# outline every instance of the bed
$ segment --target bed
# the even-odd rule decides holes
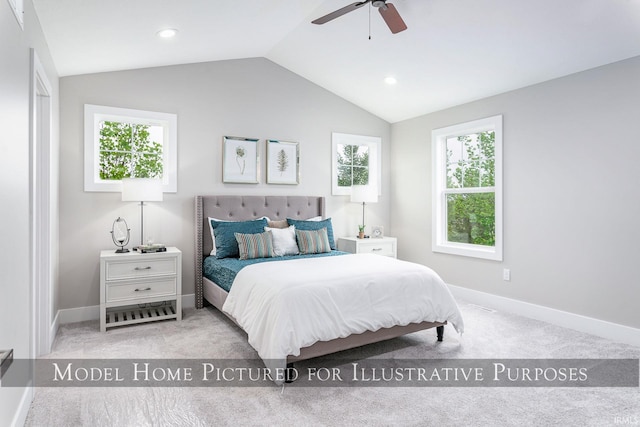
[[[438,313],[427,316],[421,312],[420,317],[437,317],[428,321],[408,321],[399,314],[391,319],[378,320],[364,326],[358,325],[358,333],[345,334],[343,326],[337,324],[333,326],[336,331],[320,331],[314,342],[298,342],[284,346],[285,353],[262,355],[266,350],[257,348],[256,339],[251,337],[258,324],[261,331],[272,324],[255,317],[260,306],[267,312],[274,307],[265,306],[264,301],[273,301],[280,313],[287,310],[287,303],[280,303],[273,299],[279,296],[267,294],[279,285],[278,279],[271,278],[271,284],[266,287],[259,303],[247,304],[238,300],[240,294],[251,294],[257,292],[252,290],[241,292],[246,282],[266,282],[264,270],[281,271],[284,265],[304,270],[315,270],[315,274],[320,274],[324,271],[345,271],[345,274],[357,275],[355,263],[363,261],[371,271],[361,279],[363,289],[371,289],[371,282],[377,279],[395,281],[384,277],[396,268],[405,267],[423,269],[427,267],[375,255],[342,254],[332,251],[317,259],[300,259],[296,256],[287,261],[267,262],[263,260],[249,260],[248,266],[236,267],[232,283],[226,285],[217,284],[214,280],[222,282],[224,278],[211,280],[205,276],[205,269],[210,269],[211,254],[215,245],[210,227],[210,217],[220,221],[246,221],[267,218],[272,221],[295,220],[305,220],[315,217],[325,218],[325,201],[323,197],[289,196],[242,196],[221,195],[217,196],[195,196],[195,281],[196,308],[202,308],[207,302],[217,308],[247,332],[249,341],[256,349],[268,367],[279,367],[281,362],[289,366],[294,362],[317,357],[397,337],[425,329],[436,328],[437,341],[443,341],[444,326],[449,322],[461,333],[463,322],[457,307],[446,286],[437,275],[433,272],[438,304],[427,301],[425,305],[434,306]],[[313,310],[313,299],[322,301],[322,297],[313,296],[303,303],[292,304],[299,310]],[[389,299],[393,305],[394,301],[384,295],[384,290],[377,289],[378,295],[354,300]],[[238,306],[246,311],[229,314],[230,307],[237,310]],[[278,331],[269,331],[274,339],[278,339]],[[334,312],[331,318],[342,317],[339,312]],[[324,306],[319,309],[326,311],[335,308]],[[328,280],[339,279],[334,273]],[[263,344],[269,344],[269,339],[262,338]],[[295,296],[293,301],[301,301],[299,296]],[[233,264],[237,260],[227,260]],[[348,282],[354,281],[350,275]],[[234,292],[229,292],[232,284]]]

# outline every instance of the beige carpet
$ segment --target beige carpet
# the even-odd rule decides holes
[[[246,387],[62,388],[37,388],[26,426],[275,426],[279,425],[424,426],[575,426],[640,425],[640,393],[638,388],[535,388],[389,387],[363,388],[355,387],[283,388],[272,385],[264,387]],[[419,332],[400,338],[341,353],[343,358],[452,359],[640,358],[640,349],[522,317],[486,311],[458,300],[467,330],[462,337],[456,335],[452,327],[446,326],[444,342],[436,343],[434,330]],[[168,321],[118,328],[100,334],[97,321],[61,326],[50,358],[143,358],[192,359],[255,358],[256,354],[248,344],[244,333],[212,307],[199,310],[185,310],[183,322]]]

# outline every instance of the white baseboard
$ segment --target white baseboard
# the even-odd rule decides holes
[[[182,303],[183,309],[188,308],[195,308],[195,294],[189,294],[187,295],[182,295]]]
[[[58,331],[60,323],[60,311],[58,311],[51,325],[49,335],[49,340],[47,352],[48,353],[50,352],[53,346],[54,341]]]
[[[18,407],[16,410],[14,417],[11,424],[12,427],[20,427],[25,425],[32,400],[33,402],[34,393],[34,389],[30,384],[24,391]]]
[[[571,329],[605,338],[610,340],[640,347],[640,329],[588,317],[547,307],[495,295],[458,286],[447,284],[454,296],[482,306],[543,321]]]
[[[94,306],[82,307],[67,309],[62,309],[58,311],[58,316],[60,320],[60,324],[76,323],[77,322],[100,319],[99,311],[100,305],[96,305]]]
[[[59,310],[55,318],[59,320],[59,324],[65,324],[91,320],[96,320],[100,318],[100,305],[94,305],[96,306],[81,307],[69,309],[63,309]],[[182,305],[183,309],[195,307],[195,294],[189,294],[185,295],[182,295]],[[56,332],[58,326],[56,324]],[[55,334],[51,336],[55,337]]]

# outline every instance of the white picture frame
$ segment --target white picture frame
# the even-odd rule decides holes
[[[241,137],[227,136],[223,136],[223,183],[238,183],[255,184],[259,183],[259,156],[258,139]]]
[[[267,150],[267,184],[276,184],[297,185],[300,181],[299,154],[299,143],[295,142],[268,139],[266,144]]]

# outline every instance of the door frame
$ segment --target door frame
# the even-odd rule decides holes
[[[52,264],[51,187],[54,180],[51,175],[52,117],[52,89],[44,69],[35,50],[31,49],[30,135],[30,277],[32,301],[31,326],[31,354],[33,358],[50,352],[54,336],[52,316],[52,296],[53,274]]]

